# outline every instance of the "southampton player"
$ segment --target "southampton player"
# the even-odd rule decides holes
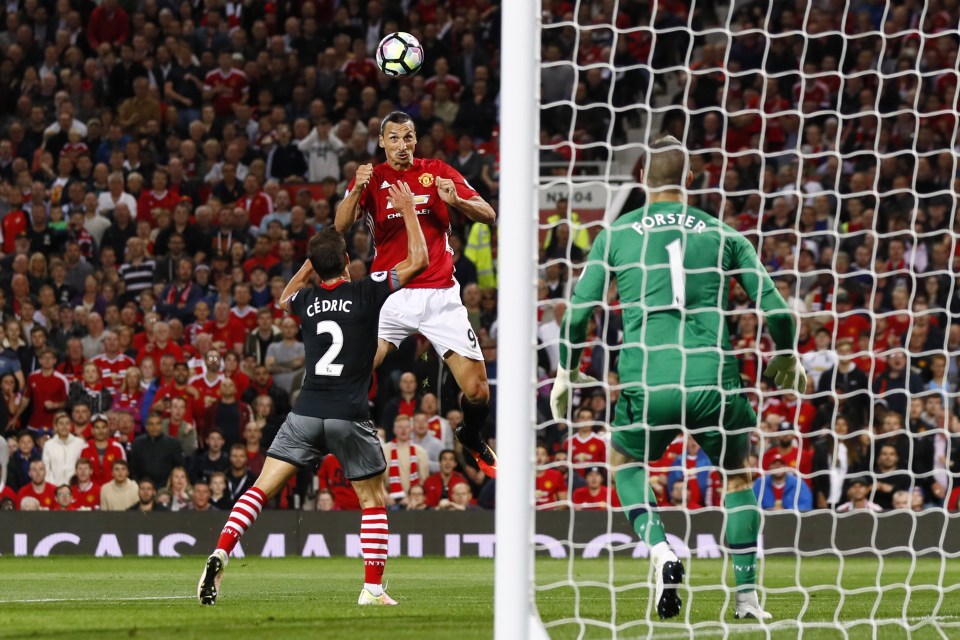
[[[589,319],[597,305],[605,301],[609,281],[615,277],[623,310],[624,346],[618,368],[623,389],[613,424],[611,462],[616,474],[616,488],[633,528],[650,549],[655,571],[657,613],[665,619],[680,614],[681,601],[676,586],[683,580],[684,568],[668,545],[644,464],[660,458],[681,427],[689,429],[714,464],[727,470],[725,506],[727,544],[732,549],[736,586],[735,617],[771,618],[760,607],[756,592],[756,545],[761,521],[747,461],[750,433],[756,426],[756,416],[741,385],[737,359],[733,354],[723,310],[732,275],[764,312],[776,347],[782,353],[773,359],[766,373],[781,386],[805,391],[806,379],[794,350],[795,321],[748,240],[702,210],[685,205],[681,184],[689,186],[694,176],[686,169],[687,155],[676,138],[668,137],[652,145],[645,175],[649,198],[647,206],[623,216],[597,237],[562,324],[559,371],[550,398],[555,419],[565,419],[571,383],[592,381],[578,371]]]
[[[215,604],[223,571],[229,554],[266,504],[302,466],[316,466],[324,454],[332,452],[341,463],[344,475],[351,481],[362,508],[361,540],[365,567],[365,583],[358,600],[361,605],[396,605],[381,586],[387,555],[387,523],[383,474],[387,466],[376,430],[369,417],[367,396],[372,374],[372,364],[378,347],[377,328],[381,308],[389,296],[425,270],[429,263],[426,242],[417,220],[413,194],[406,184],[398,181],[389,188],[389,203],[403,216],[408,240],[405,260],[356,282],[350,282],[345,239],[331,226],[311,238],[308,247],[308,260],[287,285],[279,301],[283,310],[299,316],[309,365],[299,397],[267,453],[266,463],[254,486],[243,494],[232,510],[213,554],[208,558],[198,586],[198,598],[203,605]],[[313,273],[320,279],[319,287],[307,287]]]
[[[481,431],[489,412],[490,394],[479,340],[472,329],[460,297],[460,287],[454,277],[453,252],[448,242],[450,227],[449,206],[476,223],[491,224],[497,219],[494,210],[452,167],[439,160],[413,158],[417,141],[413,120],[404,112],[392,112],[382,120],[379,141],[386,154],[386,162],[375,166],[369,164],[359,167],[354,180],[337,209],[335,226],[343,234],[363,216],[374,238],[376,252],[372,270],[381,271],[396,263],[404,244],[404,224],[386,196],[389,187],[402,179],[412,187],[420,223],[428,244],[430,267],[399,294],[391,297],[381,311],[379,327],[379,346],[373,368],[377,368],[387,353],[412,333],[419,332],[430,340],[437,352],[447,364],[463,393],[461,400],[463,423],[456,431],[457,439],[471,452],[481,470],[493,478],[496,471],[496,456],[483,439]]]

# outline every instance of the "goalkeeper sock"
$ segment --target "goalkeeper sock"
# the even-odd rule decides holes
[[[655,508],[656,504],[656,495],[648,483],[646,469],[642,467],[634,467],[623,467],[616,472],[616,489],[621,501],[625,508],[628,519],[642,541],[652,549],[660,543],[666,543],[664,527]]]
[[[488,417],[490,408],[489,400],[481,403],[476,403],[469,401],[465,395],[461,395],[460,400],[460,404],[463,417],[463,424],[471,435],[475,437],[481,444],[484,438],[480,435]]]
[[[365,572],[365,587],[375,596],[379,596],[382,592],[381,584],[388,553],[388,528],[387,513],[385,507],[370,507],[362,509],[361,537],[361,548],[364,560]]]
[[[242,536],[257,518],[261,511],[267,498],[262,490],[255,486],[249,489],[242,495],[233,508],[218,540],[217,549],[223,550],[228,554],[232,551]]]
[[[757,500],[752,488],[727,494],[725,498],[725,508],[727,516],[727,528],[726,532],[727,544],[732,551],[735,582],[739,591],[754,591],[756,587],[757,555],[756,550],[760,524],[760,515]]]

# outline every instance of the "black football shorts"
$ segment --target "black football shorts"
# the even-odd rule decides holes
[[[368,479],[382,474],[387,467],[381,444],[372,421],[351,421],[340,419],[326,419],[303,416],[290,412],[266,454],[271,457],[302,467],[316,468],[323,456],[331,452],[339,461],[347,478],[352,481]]]

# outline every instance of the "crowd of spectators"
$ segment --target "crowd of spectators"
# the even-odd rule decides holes
[[[737,3],[729,34],[708,33],[693,43],[682,30],[667,34],[674,47],[649,53],[651,32],[641,29],[616,39],[614,30],[599,28],[578,48],[575,61],[584,66],[624,49],[636,57],[638,42],[647,46],[651,67],[638,69],[651,96],[662,96],[662,133],[676,136],[690,148],[690,204],[708,211],[751,239],[780,291],[798,318],[801,360],[814,385],[803,397],[779,391],[761,374],[774,348],[755,306],[735,282],[729,292],[727,328],[759,421],[750,456],[762,509],[956,509],[960,500],[960,323],[958,219],[960,184],[956,155],[959,11],[951,3],[928,2],[926,14],[913,2],[839,4],[784,3]],[[537,500],[542,509],[616,505],[610,482],[585,503],[576,498],[604,457],[583,448],[607,432],[617,401],[616,363],[623,329],[614,288],[606,306],[596,309],[581,369],[608,384],[581,394],[574,425],[548,424],[541,432]],[[616,140],[617,126],[609,116],[631,121],[631,109],[612,111],[600,105],[616,94],[625,75],[594,68],[576,75],[565,45],[575,33],[568,25],[557,25],[545,56],[551,81],[567,81],[566,89],[551,88],[553,102],[576,96],[573,105],[547,105],[552,116],[575,109],[574,148],[585,159],[596,139]],[[678,436],[663,459],[651,463],[651,480],[662,508],[720,506],[725,482],[695,442]],[[544,245],[539,337],[548,356],[540,361],[546,378],[555,366],[563,300],[590,245],[573,226],[559,247],[549,236]],[[683,3],[657,3],[656,26],[715,27],[703,6],[688,15]],[[558,141],[543,145],[541,158],[555,159],[566,148]],[[547,385],[540,394],[540,419],[548,421]],[[553,220],[575,220],[562,201]],[[671,73],[676,73],[680,90],[669,94]],[[591,132],[598,116],[611,128]],[[649,104],[632,106],[649,114]],[[594,16],[606,9],[593,5]]]
[[[499,3],[488,0],[330,0],[267,2],[136,0],[28,0],[4,4],[0,24],[0,371],[0,428],[10,447],[1,449],[0,508],[225,510],[252,482],[303,378],[304,353],[297,322],[276,306],[284,284],[301,265],[308,239],[326,224],[359,164],[382,159],[377,143],[380,118],[398,108],[415,118],[419,156],[446,159],[498,210]],[[656,121],[691,148],[691,201],[749,235],[800,320],[800,350],[817,387],[802,397],[779,394],[759,376],[772,344],[740,287],[730,289],[729,331],[760,419],[753,450],[758,493],[764,508],[956,508],[955,474],[960,473],[960,422],[956,397],[960,344],[956,238],[956,34],[943,31],[960,19],[951,3],[884,3],[856,0],[850,6],[738,3],[729,36],[692,38],[677,26],[718,27],[711,3],[629,1],[544,2],[541,159],[546,172],[563,175],[611,158],[608,143],[624,144],[632,127]],[[428,342],[414,336],[388,357],[374,379],[369,399],[388,457],[400,462],[385,481],[393,508],[458,510],[494,507],[494,488],[451,437],[460,420],[456,386]],[[597,309],[582,367],[609,384],[580,395],[572,424],[548,424],[547,384],[540,389],[537,501],[544,508],[607,508],[618,505],[607,477],[608,426],[618,399],[616,360],[622,332],[613,289],[609,306]],[[555,373],[562,304],[596,233],[562,200],[543,231],[538,365],[544,381]],[[468,315],[483,349],[494,398],[497,366],[496,231],[454,217],[450,241]],[[693,442],[677,439],[652,476],[662,506],[716,506],[722,500],[722,481]],[[356,498],[335,457],[327,456],[316,474],[307,469],[273,501],[276,508],[356,509]],[[381,36],[401,28],[418,36],[425,49],[425,67],[409,81],[379,75],[371,57]],[[347,233],[351,276],[363,277],[374,258],[373,239],[360,223]],[[650,119],[653,99],[671,105],[662,118]]]

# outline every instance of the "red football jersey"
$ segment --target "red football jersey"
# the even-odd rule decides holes
[[[198,333],[209,333],[214,323],[212,320],[208,320],[202,323],[194,322],[187,325],[184,330],[183,340],[184,344],[193,344]]]
[[[329,490],[333,495],[336,506],[342,510],[360,510],[360,503],[349,479],[344,476],[342,467],[336,457],[331,454],[324,458],[318,470],[319,488]]]
[[[267,194],[261,190],[252,196],[245,195],[236,202],[235,206],[245,209],[248,213],[250,224],[253,226],[259,227],[264,217],[272,212],[273,208],[272,202]]]
[[[56,508],[56,487],[53,483],[46,482],[40,492],[37,492],[31,482],[20,489],[17,495],[17,503],[18,509],[24,497],[35,497],[40,503],[41,509],[50,510]]]
[[[145,190],[139,195],[137,206],[137,220],[147,220],[154,227],[156,223],[152,212],[155,209],[165,209],[171,212],[181,200],[176,193],[168,189],[162,192],[157,192],[151,189]]]
[[[23,211],[18,209],[9,213],[0,220],[0,239],[2,239],[3,253],[12,255],[15,251],[15,238],[21,233],[26,233],[29,225],[28,219],[26,215]]]
[[[73,485],[71,488],[74,502],[72,506],[77,510],[98,510],[100,502],[100,490],[101,486],[95,482],[91,482],[90,486],[85,490],[80,489],[79,485]]]
[[[215,322],[211,324],[210,331],[214,344],[221,342],[224,346],[220,348],[221,354],[225,354],[227,350],[232,350],[235,344],[239,343],[241,347],[245,340],[246,334],[244,324],[232,315],[225,325],[220,326]]]
[[[568,439],[564,447],[568,452],[568,459],[574,465],[577,472],[584,476],[587,466],[598,465],[604,465],[606,461],[606,442],[597,433],[592,433],[585,437],[575,434]]]
[[[558,492],[566,492],[566,480],[560,472],[553,468],[544,470],[544,474],[536,476],[536,488],[535,492],[536,504],[538,508],[558,500]]]
[[[208,405],[205,398],[212,398],[214,401],[220,399],[220,385],[223,379],[223,375],[219,375],[211,384],[204,374],[191,379],[188,384],[196,389],[200,395],[194,402],[193,413],[196,415],[201,415],[205,412]]]
[[[31,400],[32,412],[28,426],[34,429],[51,429],[53,425],[53,415],[62,409],[47,410],[44,405],[46,401],[50,401],[59,403],[66,402],[69,390],[69,380],[62,374],[54,371],[48,376],[37,370],[30,374],[27,381],[27,396]]]
[[[218,67],[207,74],[204,81],[204,90],[211,90],[224,84],[231,90],[218,94],[213,101],[214,110],[218,117],[232,117],[232,105],[243,100],[249,88],[247,78],[244,72],[232,67],[225,76]]]
[[[115,441],[110,441],[101,459],[101,456],[92,439],[81,453],[81,457],[90,460],[93,467],[92,481],[97,485],[102,485],[112,480],[112,470],[113,462],[117,460],[125,460],[126,456],[124,448]],[[96,503],[99,506],[99,495]],[[99,487],[96,491],[99,493]]]
[[[169,340],[166,345],[162,348],[155,344],[148,343],[138,351],[136,362],[139,364],[148,356],[152,357],[155,362],[159,363],[161,357],[168,354],[172,355],[177,362],[183,361],[184,357],[183,352],[179,345]]]
[[[259,308],[249,305],[244,309],[235,306],[230,309],[231,316],[241,323],[244,329],[244,338],[246,333],[255,330],[257,327],[257,315]]]
[[[112,359],[103,354],[99,354],[90,360],[96,364],[101,374],[101,379],[105,387],[109,389],[115,397],[125,376],[128,369],[135,365],[134,360],[128,356],[123,354],[119,354]]]
[[[438,472],[431,475],[424,481],[423,486],[426,504],[431,507],[436,507],[442,498],[444,490],[443,479],[441,474]],[[467,479],[459,472],[453,471],[446,487],[449,500],[449,495],[453,488],[456,484],[468,483]]]
[[[590,488],[586,486],[581,487],[575,490],[572,495],[572,500],[574,504],[579,506],[581,510],[606,510],[611,496],[606,486],[601,485],[598,494],[595,496],[590,493]]]
[[[460,198],[467,200],[478,195],[459,172],[440,160],[416,158],[410,168],[405,171],[396,171],[386,163],[375,165],[371,178],[359,200],[359,214],[364,216],[374,239],[376,252],[371,271],[388,271],[404,260],[407,253],[407,238],[402,216],[387,200],[389,186],[399,181],[406,182],[414,195],[415,205],[428,248],[430,263],[427,269],[405,286],[409,288],[448,288],[454,285],[452,251],[447,238],[451,231],[449,209],[439,196],[436,184],[437,178],[453,179]],[[354,187],[351,181],[347,193]]]

